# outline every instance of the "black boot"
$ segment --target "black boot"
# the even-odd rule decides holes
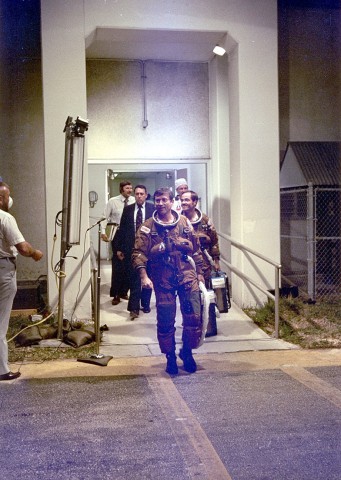
[[[197,369],[197,366],[192,354],[192,350],[183,348],[181,350],[180,348],[179,356],[182,361],[183,361],[184,365],[184,370],[188,372],[189,373],[195,373]]]
[[[178,373],[178,368],[176,360],[176,356],[174,352],[168,354],[166,354],[167,360],[167,366],[165,371],[170,375],[177,375]]]

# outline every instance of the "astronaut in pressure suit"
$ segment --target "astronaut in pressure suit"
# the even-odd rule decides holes
[[[172,190],[168,188],[159,188],[154,195],[155,210],[152,217],[145,221],[137,232],[132,257],[133,266],[139,271],[142,288],[154,288],[156,299],[157,321],[157,336],[161,351],[167,358],[166,372],[173,375],[178,373],[175,350],[176,295],[179,296],[180,305],[183,321],[182,347],[179,354],[184,363],[184,369],[190,373],[195,373],[197,366],[192,354],[192,349],[198,348],[202,332],[201,301],[198,281],[204,281],[202,274],[203,260],[198,240],[189,221],[183,216],[172,210],[174,198]]]
[[[198,199],[198,194],[192,190],[188,190],[180,195],[180,197],[182,208],[182,214],[190,221],[197,236],[198,237],[200,246],[203,253],[203,275],[205,279],[205,285],[207,289],[211,289],[212,269],[216,271],[220,271],[220,252],[217,232],[210,218],[197,207]],[[210,304],[209,320],[205,337],[209,337],[217,335],[216,308],[215,304]]]

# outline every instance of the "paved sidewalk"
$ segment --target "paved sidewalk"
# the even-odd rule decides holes
[[[92,480],[97,477],[106,480],[283,480],[341,480],[341,349],[315,351],[293,350],[197,354],[198,371],[192,375],[186,374],[180,363],[179,375],[172,378],[164,372],[164,358],[157,356],[114,358],[104,367],[68,360],[21,365],[22,376],[16,380],[0,384],[2,412],[0,426],[4,440],[1,445],[0,476],[9,480]]]
[[[108,326],[109,330],[104,332],[100,348],[100,353],[117,357],[139,357],[161,355],[156,336],[156,314],[154,293],[152,296],[151,311],[148,315],[141,312],[138,319],[131,321],[127,309],[127,301],[123,300],[117,305],[113,306],[109,297],[111,265],[106,264],[101,269],[101,313],[100,324]],[[242,310],[232,303],[232,306],[228,313],[222,313],[217,321],[219,335],[205,339],[204,344],[194,353],[218,353],[244,351],[297,349],[298,347],[279,339],[275,339],[269,336],[262,330],[256,326]],[[180,311],[178,306],[177,314],[176,335],[177,344],[181,344],[181,336],[182,332]]]

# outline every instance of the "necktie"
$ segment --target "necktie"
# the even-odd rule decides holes
[[[126,207],[128,203],[128,198],[125,198],[124,203],[124,207]]]
[[[138,229],[142,224],[142,206],[140,205],[138,205],[138,208],[136,216],[136,232]]]

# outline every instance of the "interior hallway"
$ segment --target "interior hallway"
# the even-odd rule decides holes
[[[100,326],[107,326],[108,330],[103,332],[103,336],[100,346],[100,353],[118,358],[123,357],[141,357],[161,355],[156,336],[156,318],[155,297],[153,293],[151,303],[151,313],[145,314],[141,311],[138,319],[131,321],[127,309],[127,301],[123,300],[114,307],[109,296],[111,276],[111,261],[101,261],[101,267]],[[297,349],[298,347],[279,339],[274,339],[270,337],[253,323],[247,315],[233,303],[228,313],[222,313],[217,320],[218,330],[218,335],[206,339],[203,345],[192,353],[223,353],[245,351],[276,350]],[[180,311],[178,306],[176,332],[177,352],[181,345],[181,336],[182,332]]]

